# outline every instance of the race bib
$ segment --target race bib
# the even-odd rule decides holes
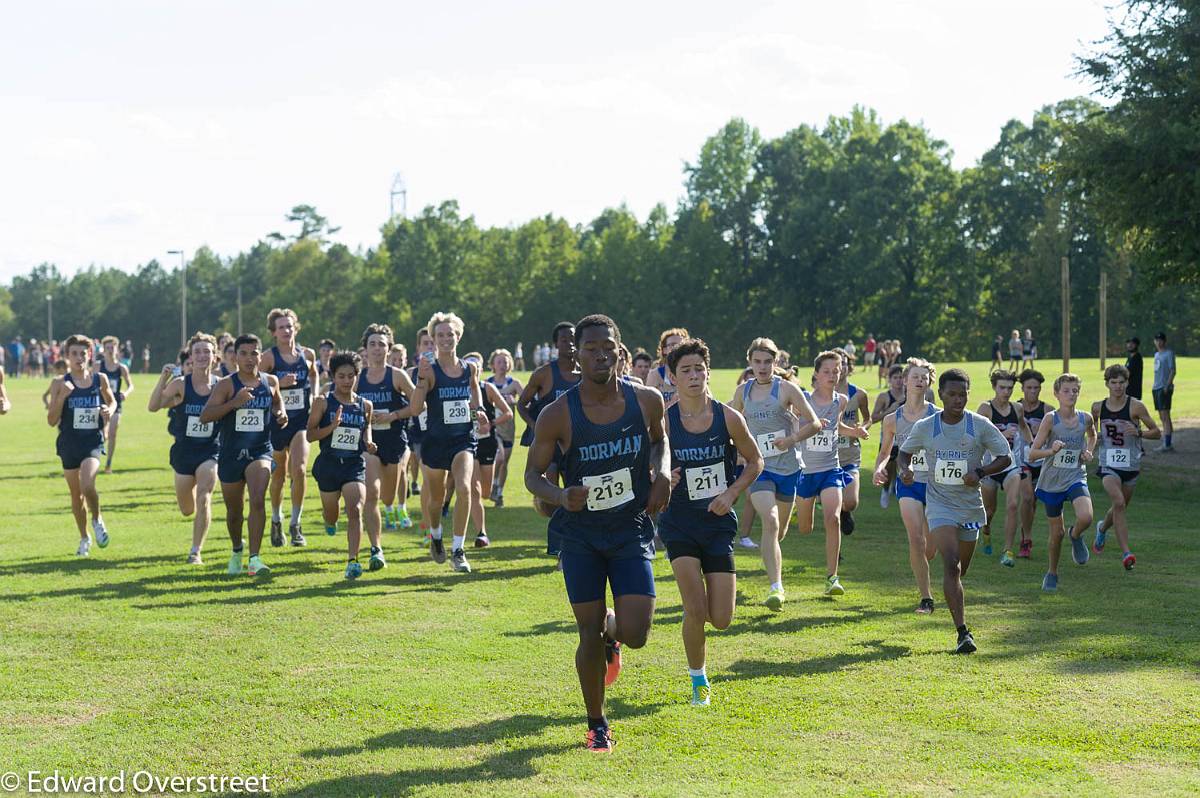
[[[935,467],[934,476],[936,483],[944,485],[964,485],[964,478],[967,471],[967,461],[962,459],[938,459]]]
[[[427,410],[422,410],[420,414],[417,416],[418,428],[422,430],[427,429],[428,423],[428,415]]]
[[[765,458],[780,454],[781,450],[777,448],[773,445],[773,441],[780,438],[786,437],[786,433],[783,429],[777,431],[756,435],[755,439],[762,455]]]
[[[1127,448],[1109,448],[1105,450],[1104,465],[1109,468],[1122,469],[1129,469],[1131,464],[1131,450]]]
[[[387,431],[391,429],[392,423],[390,420],[385,422],[372,422],[371,426],[372,430],[377,431]]]
[[[92,429],[92,430],[99,429],[99,407],[80,407],[78,408],[73,408],[73,428],[77,430]]]
[[[465,399],[445,401],[442,406],[443,410],[443,423],[448,425],[468,423],[470,420],[469,401]]]
[[[832,430],[828,429],[822,429],[805,441],[805,447],[808,451],[817,452],[830,452],[834,451],[837,438]]]
[[[263,432],[266,428],[266,414],[264,410],[252,408],[240,408],[235,411],[235,421],[234,428],[236,432]]]
[[[685,469],[684,477],[687,483],[689,499],[694,500],[710,499],[720,495],[727,489],[723,463],[714,465],[694,467]]]
[[[187,416],[186,436],[192,438],[211,438],[213,434],[213,422],[201,423],[199,416]]]
[[[912,454],[910,464],[911,470],[915,472],[927,472],[929,468],[926,456],[926,450],[922,449],[917,452]]]
[[[359,428],[353,427],[338,426],[331,435],[331,448],[346,451],[358,451],[362,432]]]
[[[627,468],[621,468],[616,471],[601,475],[582,477],[582,485],[588,489],[587,507],[588,511],[601,511],[611,509],[626,504],[634,499],[631,470]]]
[[[297,388],[281,389],[281,395],[285,412],[303,411],[304,407],[304,390]]]
[[[1052,461],[1052,466],[1063,468],[1075,468],[1079,466],[1080,462],[1079,460],[1080,450],[1068,449],[1061,449],[1054,457]]]
[[[837,439],[837,445],[839,449],[845,449],[853,447],[858,440],[844,435],[839,435]]]

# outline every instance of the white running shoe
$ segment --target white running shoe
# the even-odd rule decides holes
[[[77,556],[85,557],[90,555],[91,539],[89,538],[82,538],[77,551]]]
[[[757,549],[760,547],[750,537],[746,536],[739,539],[739,544],[742,548],[751,549]]]
[[[109,542],[109,537],[106,528],[102,519],[98,519],[92,523],[97,545],[101,548],[105,548]]]

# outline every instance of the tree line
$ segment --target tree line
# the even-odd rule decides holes
[[[751,338],[768,334],[801,361],[826,347],[874,335],[903,340],[905,350],[941,360],[987,359],[994,336],[1032,328],[1042,357],[1060,355],[1060,258],[1070,258],[1072,356],[1097,355],[1100,273],[1107,272],[1109,355],[1121,351],[1125,337],[1167,330],[1177,351],[1193,349],[1200,333],[1199,198],[1200,137],[1189,123],[1200,104],[1200,80],[1195,69],[1178,69],[1171,84],[1134,91],[1131,86],[1166,80],[1152,59],[1181,64],[1200,50],[1191,3],[1133,2],[1126,13],[1144,15],[1140,27],[1114,22],[1114,36],[1079,63],[1116,102],[1106,107],[1084,98],[1066,100],[1004,125],[994,146],[968,169],[954,169],[949,146],[923,127],[904,120],[887,123],[865,108],[767,140],[746,120],[733,118],[705,142],[683,171],[685,194],[674,213],[661,204],[640,219],[626,207],[612,207],[582,226],[551,215],[507,227],[482,227],[453,200],[383,223],[377,245],[356,252],[327,239],[336,229],[310,205],[297,206],[287,217],[297,230],[266,235],[243,252],[225,256],[201,247],[187,265],[190,328],[237,331],[237,287],[241,285],[243,328],[263,335],[270,307],[291,306],[301,319],[305,344],[327,337],[353,346],[367,323],[386,320],[408,344],[434,310],[454,310],[467,321],[463,347],[481,350],[546,341],[555,322],[599,311],[615,317],[627,342],[653,348],[660,330],[681,325],[709,341],[717,366],[738,365]],[[54,295],[55,333],[111,334],[153,347],[156,364],[178,347],[180,271],[152,260],[133,271],[91,267],[68,277],[46,263],[0,288],[0,335],[45,335],[45,294]],[[1166,142],[1147,133],[1147,125],[1168,130]]]

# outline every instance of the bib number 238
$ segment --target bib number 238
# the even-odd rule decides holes
[[[582,476],[582,485],[588,489],[587,506],[588,511],[600,511],[607,510],[621,506],[633,500],[634,496],[631,470],[627,468],[622,468],[612,472],[595,476]]]

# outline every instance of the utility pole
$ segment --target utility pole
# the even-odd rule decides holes
[[[1062,327],[1062,363],[1063,373],[1068,373],[1070,369],[1070,291],[1069,258],[1064,256],[1061,260],[1061,305]]]
[[[45,297],[47,304],[47,324],[48,328],[47,337],[47,342],[54,341],[52,308],[52,294],[46,294]],[[17,364],[18,371],[21,364]]]
[[[400,197],[400,209],[399,213],[401,217],[406,217],[407,213],[407,189],[405,181],[400,173],[395,173],[389,197],[389,219],[395,218],[397,214],[396,207],[396,198]]]
[[[1100,274],[1099,301],[1099,326],[1100,368],[1103,373],[1106,366],[1107,334],[1107,272],[1102,270]]]
[[[242,306],[242,288],[239,275],[237,286],[237,332],[240,337],[243,333]]]

